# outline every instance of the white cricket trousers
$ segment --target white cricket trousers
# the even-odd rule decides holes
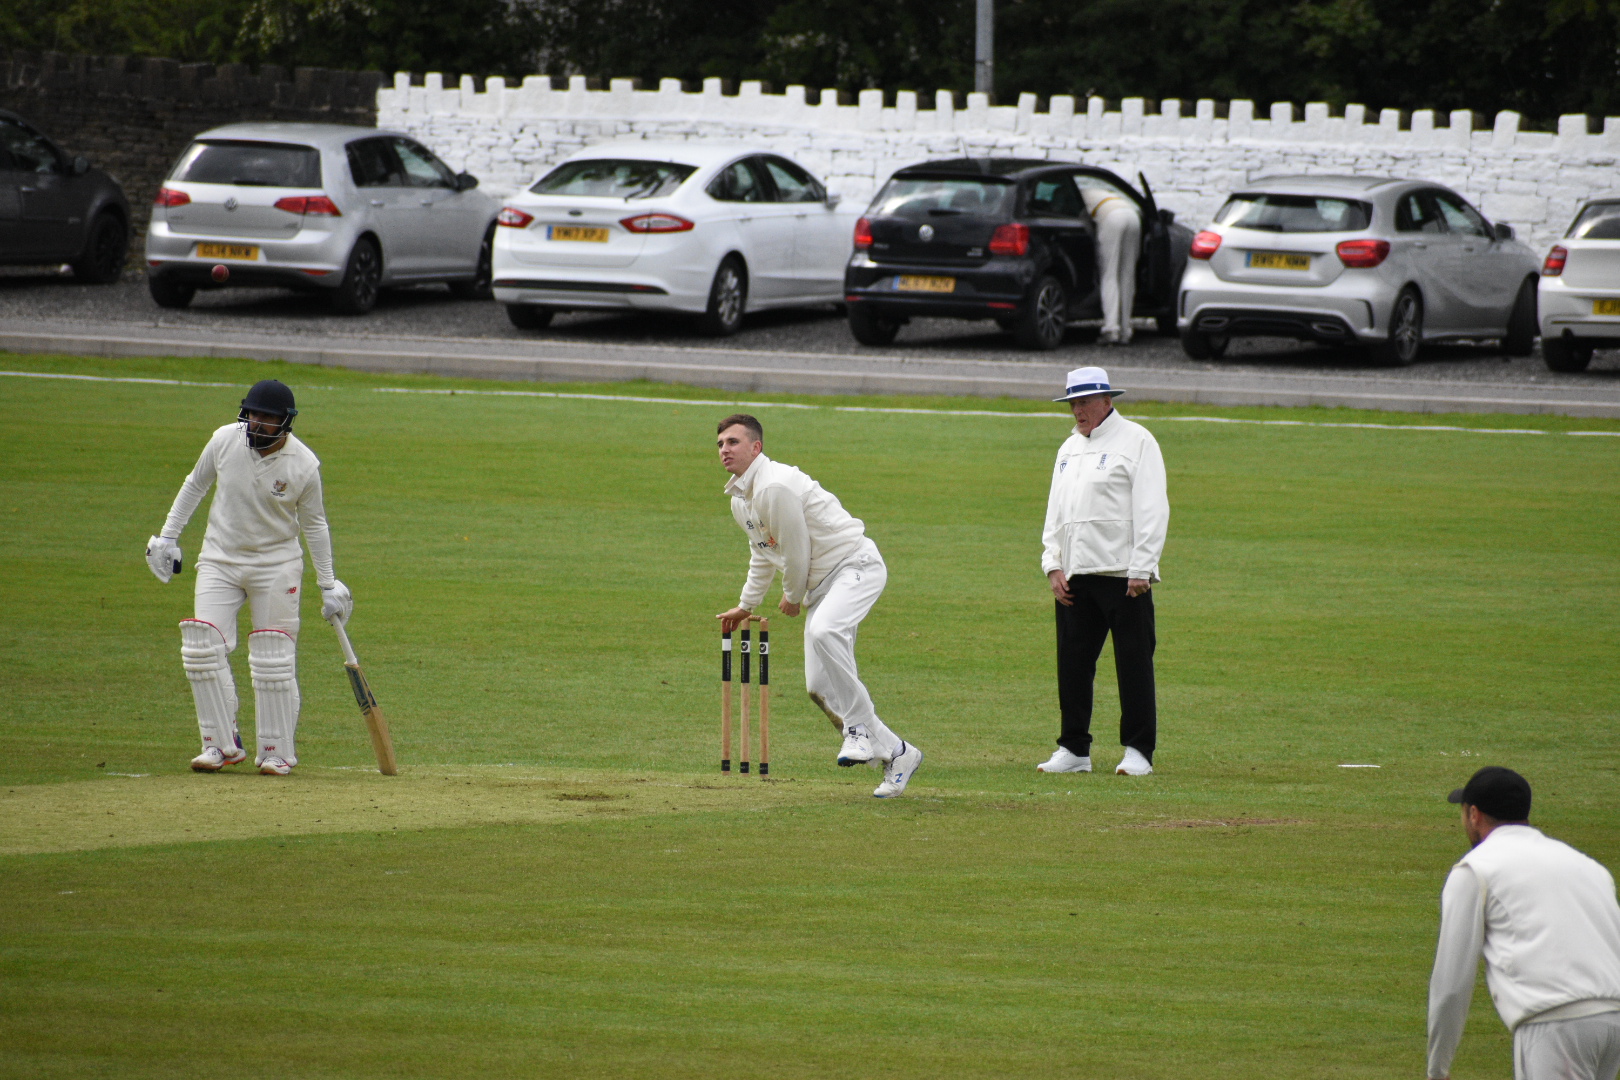
[[[1097,258],[1103,317],[1103,334],[1125,342],[1131,339],[1131,314],[1133,310],[1137,267],[1140,250],[1141,222],[1137,210],[1117,199],[1104,204],[1111,208],[1102,217],[1097,226]]]
[[[244,603],[249,605],[254,630],[273,629],[286,633],[296,641],[300,624],[299,604],[303,573],[303,561],[301,557],[273,566],[259,567],[203,562],[197,564],[194,606],[195,618],[213,625],[222,633],[228,651],[234,651],[238,642],[238,615]]]
[[[809,604],[805,611],[804,648],[806,688],[812,700],[840,727],[864,724],[878,758],[887,762],[899,754],[902,741],[878,718],[870,694],[858,676],[855,649],[859,625],[871,610],[886,585],[887,569],[875,544],[868,538],[856,552],[837,567],[807,596]]]
[[[1591,1016],[1522,1024],[1514,1032],[1514,1060],[1515,1080],[1615,1080],[1620,1071],[1620,1012],[1609,1012]]]
[[[227,657],[238,644],[238,617],[244,602],[250,607],[254,632],[249,639],[249,664],[255,695],[255,766],[273,756],[297,764],[296,733],[301,699],[296,678],[296,641],[300,625],[299,604],[304,562],[301,557],[275,565],[260,567],[208,562],[198,562],[194,601],[195,619],[213,626],[224,648],[210,659],[208,649],[187,638],[184,626],[182,655],[192,682],[203,746],[216,745],[230,753],[231,744],[240,744],[236,715],[238,700]]]

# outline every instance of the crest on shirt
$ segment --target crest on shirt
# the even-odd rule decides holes
[[[1097,471],[1102,471],[1105,469],[1109,454],[1106,452],[1100,455],[1097,466]]]
[[[286,492],[287,485],[287,481],[283,479],[278,479],[272,483],[272,494],[277,497],[284,497]]]

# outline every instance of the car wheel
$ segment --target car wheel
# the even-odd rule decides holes
[[[1038,281],[1025,308],[1020,314],[1014,331],[1018,343],[1022,348],[1046,351],[1054,349],[1061,344],[1067,328],[1067,295],[1062,283],[1052,276],[1045,276]]]
[[[486,300],[492,298],[492,250],[495,226],[491,226],[486,232],[480,246],[474,277],[470,280],[450,282],[451,294],[460,300]]]
[[[1422,344],[1423,313],[1422,302],[1415,289],[1408,287],[1397,298],[1392,308],[1389,333],[1386,341],[1370,347],[1368,351],[1369,358],[1375,365],[1392,367],[1410,365],[1417,357]]]
[[[92,284],[107,284],[118,280],[124,268],[128,245],[128,230],[123,221],[113,213],[102,213],[96,218],[89,232],[89,237],[84,253],[71,264],[75,279]]]
[[[848,313],[848,321],[852,334],[860,344],[875,346],[887,346],[895,340],[901,325],[898,320],[882,316],[873,311],[865,305],[857,304],[850,307]]]
[[[381,254],[375,241],[363,236],[354,246],[348,259],[343,280],[335,292],[332,303],[338,312],[349,315],[364,315],[373,309],[379,296],[382,271]]]
[[[1200,360],[1220,359],[1226,352],[1231,339],[1227,336],[1213,335],[1190,328],[1180,332],[1180,338],[1184,353],[1191,359]]]
[[[730,336],[740,328],[747,301],[747,275],[741,260],[735,256],[729,256],[721,262],[712,282],[707,309],[699,322],[702,331],[712,336]]]
[[[1555,337],[1542,339],[1542,351],[1544,362],[1550,371],[1565,373],[1576,373],[1586,370],[1593,356],[1594,348],[1573,338]]]
[[[555,312],[550,308],[536,305],[508,304],[506,308],[507,317],[515,328],[527,330],[537,330],[546,328],[551,322]]]
[[[148,282],[150,296],[158,306],[171,309],[182,309],[187,307],[195,296],[196,290],[194,286],[157,277],[149,277]]]
[[[1538,279],[1530,276],[1522,284],[1509,317],[1506,332],[1501,341],[1501,351],[1508,356],[1522,357],[1531,355],[1539,327],[1537,306],[1538,294]]]

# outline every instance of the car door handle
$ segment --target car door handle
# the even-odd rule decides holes
[[[740,224],[745,224],[749,223],[753,220],[752,217],[744,216],[737,219]]]
[[[1419,241],[1415,241],[1412,245],[1414,249],[1426,250],[1428,246],[1426,242]]]
[[[380,207],[384,206],[384,202],[382,200],[374,199],[370,201],[370,205],[374,207]]]

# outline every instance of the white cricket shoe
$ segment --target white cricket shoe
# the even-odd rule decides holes
[[[842,767],[846,767],[869,763],[874,756],[869,735],[863,725],[846,725],[845,736],[837,758],[837,764]]]
[[[1151,763],[1135,748],[1127,747],[1124,757],[1115,770],[1116,775],[1142,776],[1152,774],[1153,770]]]
[[[259,766],[259,773],[266,775],[273,775],[284,776],[290,773],[292,767],[284,758],[277,756],[271,756],[264,759]]]
[[[1037,766],[1037,771],[1045,773],[1088,773],[1092,771],[1092,763],[1090,757],[1077,755],[1065,747],[1059,746],[1049,760]]]
[[[884,766],[884,781],[872,792],[875,798],[890,798],[902,794],[915,771],[924,758],[920,749],[902,740],[900,753]]]
[[[193,771],[204,772],[216,772],[225,766],[237,764],[245,760],[248,754],[241,748],[235,748],[232,755],[227,755],[217,747],[209,747],[191,760],[190,766]]]

